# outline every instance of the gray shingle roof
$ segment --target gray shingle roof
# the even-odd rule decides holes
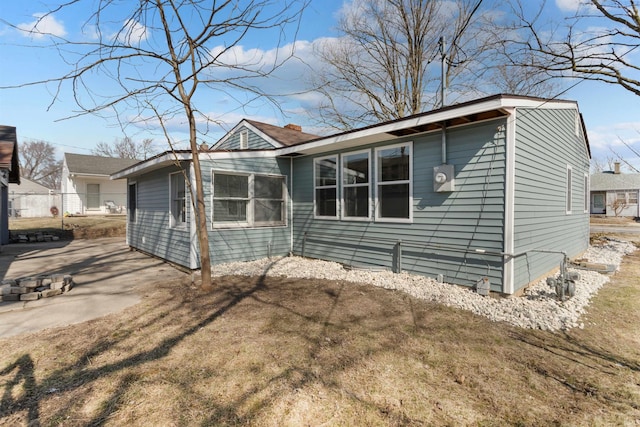
[[[640,189],[640,174],[628,174],[620,173],[622,174],[606,173],[592,174],[590,180],[590,190],[593,191],[622,190],[629,190]]]
[[[107,176],[140,162],[140,160],[134,159],[127,159],[106,157],[69,153],[65,153],[65,161],[70,173],[97,175],[103,175]]]

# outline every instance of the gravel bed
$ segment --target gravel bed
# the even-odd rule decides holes
[[[576,270],[580,275],[580,280],[576,284],[575,296],[563,302],[557,300],[555,290],[543,280],[530,286],[522,296],[502,298],[483,297],[471,289],[438,282],[432,278],[405,273],[397,274],[387,271],[374,271],[362,269],[347,269],[340,263],[296,257],[275,257],[248,262],[237,262],[218,265],[212,269],[215,276],[232,275],[287,277],[292,278],[342,280],[350,282],[369,284],[387,289],[400,290],[418,298],[470,311],[488,318],[493,321],[501,321],[520,327],[556,331],[585,326],[579,320],[593,296],[610,278],[594,271]],[[636,249],[632,243],[609,239],[601,245],[590,247],[581,258],[593,263],[612,264],[618,269],[623,257]]]

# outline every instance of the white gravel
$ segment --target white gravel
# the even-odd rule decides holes
[[[503,298],[484,297],[470,289],[439,282],[430,278],[405,273],[397,274],[388,271],[354,270],[346,269],[339,263],[295,257],[276,257],[248,262],[236,262],[214,266],[213,274],[217,276],[228,275],[240,275],[253,276],[266,274],[268,276],[313,279],[341,280],[358,283],[365,283],[388,289],[400,290],[418,298],[470,311],[488,318],[493,321],[503,321],[519,327],[556,331],[585,326],[579,320],[589,303],[592,296],[608,281],[610,277],[592,271],[578,270],[581,279],[576,283],[575,296],[563,302],[558,301],[554,290],[543,280],[529,287],[522,296]],[[631,243],[610,239],[601,246],[591,246],[581,258],[593,263],[612,264],[618,269],[623,257],[636,249]]]

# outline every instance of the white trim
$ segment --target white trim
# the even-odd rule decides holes
[[[372,204],[372,193],[371,189],[372,181],[372,161],[371,157],[372,149],[362,150],[340,153],[340,174],[341,178],[340,183],[340,204],[341,208],[340,213],[341,219],[348,221],[372,221],[372,212],[371,208]],[[344,163],[346,157],[360,154],[367,154],[367,163],[368,179],[366,184],[345,184]],[[367,217],[351,216],[347,216],[345,211],[346,205],[344,198],[345,192],[345,188],[356,188],[359,187],[367,187]]]
[[[339,192],[340,186],[340,163],[338,154],[326,155],[328,156],[315,157],[313,160],[313,173],[312,177],[313,181],[313,219],[322,219],[339,220],[340,210],[340,196]],[[336,204],[335,215],[331,216],[327,216],[317,215],[317,211],[316,190],[321,189],[330,189],[335,187],[336,195],[335,202]],[[328,159],[335,159],[336,174],[335,178],[336,182],[335,185],[328,185],[316,186],[316,180],[317,164],[321,161]]]
[[[359,130],[306,143],[283,148],[279,150],[280,155],[296,153],[312,153],[330,149],[333,144],[338,146],[333,149],[352,148],[360,144],[367,144],[386,141],[394,137],[388,133],[408,128],[421,126],[432,123],[438,123],[463,116],[475,114],[498,109],[506,109],[518,107],[527,108],[562,109],[573,108],[577,110],[577,103],[573,101],[529,99],[504,96],[499,98],[492,99],[455,108],[447,108],[381,125],[372,126]]]
[[[565,200],[565,214],[572,214],[573,206],[573,177],[572,166],[569,164],[566,165]]]
[[[511,117],[506,120],[505,139],[505,203],[504,222],[503,239],[504,253],[509,255],[504,255],[503,272],[503,282],[502,286],[504,294],[514,294],[515,280],[515,260],[512,255],[515,253],[515,172],[516,150],[516,129],[517,125],[516,121],[517,113],[517,109],[513,109],[509,112]]]
[[[187,216],[187,184],[182,169],[181,171],[169,173],[169,228],[177,230],[184,230],[187,228],[187,224],[186,217],[184,222],[180,221],[176,222],[173,210],[174,195],[173,192],[174,189],[172,183],[174,175],[180,174],[184,182],[185,192],[184,208],[185,210],[184,215]]]
[[[586,171],[583,175],[584,179],[583,184],[584,188],[583,199],[584,206],[582,207],[584,208],[583,213],[589,213],[590,209],[590,177],[589,175]]]
[[[294,189],[294,183],[293,158],[294,157],[290,157],[290,166],[289,175],[290,179],[288,181],[287,193],[289,205],[288,204],[289,217],[286,222],[288,226],[290,223],[290,253],[293,253],[294,243],[294,232],[293,203],[293,199],[292,197]]]
[[[413,164],[414,158],[413,141],[406,141],[406,142],[375,147],[374,152],[374,180],[375,184],[374,197],[375,202],[374,211],[374,218],[376,222],[403,223],[413,223]],[[387,150],[408,145],[409,149],[409,180],[404,180],[390,181],[383,184],[380,182],[378,153],[383,150]],[[381,185],[407,184],[409,185],[408,193],[408,210],[409,218],[390,218],[380,217],[379,206],[380,208],[379,187]]]
[[[197,214],[196,197],[194,197],[193,192],[196,187],[196,176],[193,162],[190,162],[189,176],[191,184],[190,189],[188,193],[190,198],[189,202],[191,206],[192,213],[189,217],[190,252],[190,268],[194,270],[198,268],[199,262],[198,255],[199,257],[199,243],[197,233],[197,229],[198,225],[196,219]],[[210,261],[212,261],[210,255]],[[208,240],[209,242],[210,236]]]

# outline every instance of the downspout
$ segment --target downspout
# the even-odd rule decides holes
[[[289,216],[290,238],[290,249],[289,253],[293,255],[294,236],[293,229],[294,225],[293,216],[293,186],[294,182],[293,163],[293,157],[290,157],[289,188],[290,188],[289,197],[289,211],[290,215]]]
[[[506,254],[513,254],[515,251],[515,173],[516,151],[516,121],[517,113],[516,108],[508,111],[509,114],[506,119],[506,123],[503,128],[505,133],[505,163],[504,210],[503,249]],[[503,293],[512,294],[515,292],[515,260],[513,256],[505,256],[503,263]]]
[[[199,258],[198,254],[199,250],[197,234],[197,225],[195,207],[191,212],[189,224],[189,233],[190,263],[190,269],[195,271],[198,267],[198,262]],[[196,188],[195,173],[193,162],[192,160],[189,165],[189,176],[191,183],[191,189]],[[193,197],[193,191],[189,191],[189,197]],[[194,207],[195,205],[191,199],[190,206]]]
[[[442,161],[442,165],[447,164],[447,148],[446,127],[446,122],[442,122],[441,133],[441,145]]]

